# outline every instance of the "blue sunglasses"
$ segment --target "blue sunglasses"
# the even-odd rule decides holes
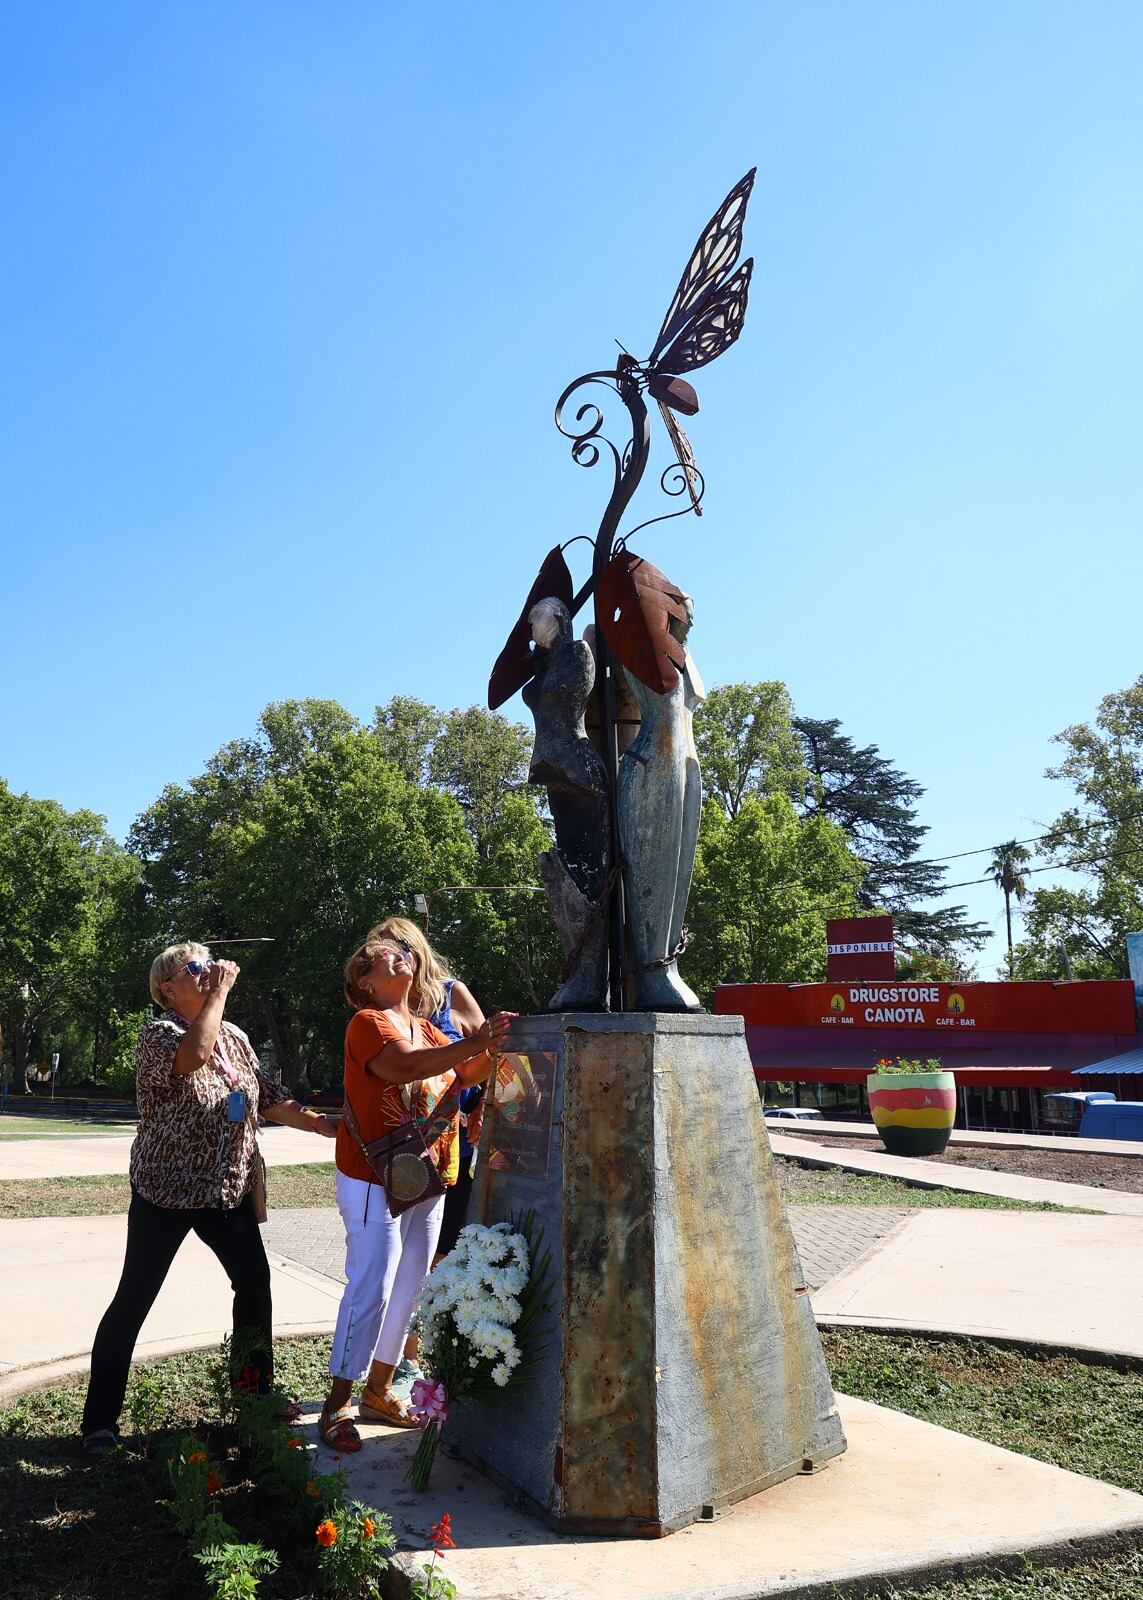
[[[214,961],[209,961],[203,962],[195,959],[187,962],[184,969],[191,977],[197,977],[214,966]]]

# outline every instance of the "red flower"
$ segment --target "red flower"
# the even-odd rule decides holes
[[[315,1536],[318,1544],[325,1548],[331,1547],[337,1540],[338,1532],[335,1524],[329,1520],[325,1520],[317,1526]]]
[[[301,1447],[302,1443],[301,1439],[296,1436],[292,1436],[286,1442],[286,1447],[290,1449],[296,1449]]]
[[[443,1557],[444,1548],[456,1548],[456,1542],[452,1536],[450,1514],[443,1513],[439,1522],[429,1530],[428,1538],[435,1548],[437,1555]]]
[[[221,1486],[221,1480],[213,1469],[208,1469],[206,1484],[208,1494],[213,1495],[217,1493]]]
[[[315,1481],[311,1479],[306,1482],[305,1490],[306,1494],[312,1498],[316,1498],[320,1497],[321,1492]]]

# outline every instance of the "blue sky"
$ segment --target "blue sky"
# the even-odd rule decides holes
[[[757,263],[745,333],[735,350],[695,378],[703,409],[688,427],[709,484],[705,515],[654,528],[635,546],[697,597],[693,650],[707,683],[781,677],[806,715],[836,717],[922,783],[932,856],[1037,833],[1069,796],[1044,778],[1053,734],[1139,675],[1138,529],[1143,498],[1143,119],[1139,107],[1143,12],[1134,3],[578,5],[69,4],[11,1],[1,23],[0,144],[8,243],[0,264],[0,482],[5,690],[0,707],[0,773],[14,788],[103,812],[119,838],[166,782],[188,779],[224,740],[250,732],[264,703],[289,696],[332,696],[362,718],[396,692],[450,706],[483,700],[488,670],[546,548],[595,525],[605,493],[599,476],[575,467],[551,421],[552,403],[573,375],[613,360],[615,339],[645,355],[697,232],[735,179],[758,164],[746,242]],[[954,895],[1001,929],[1000,895],[984,885]],[[953,879],[979,876],[980,857],[956,864]]]

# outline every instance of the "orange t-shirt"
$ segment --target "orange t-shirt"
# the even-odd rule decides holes
[[[388,1044],[408,1038],[386,1014],[376,1009],[359,1010],[348,1023],[344,1046],[344,1087],[366,1145],[413,1117],[425,1120],[450,1086],[455,1076],[451,1071],[423,1081],[404,1085],[388,1083],[366,1071],[366,1063],[378,1056]],[[335,1163],[340,1172],[367,1182],[378,1181],[342,1117],[339,1124],[335,1148]],[[459,1169],[459,1111],[434,1145],[430,1146],[441,1180],[447,1187],[455,1183]],[[420,1027],[424,1047],[447,1046],[451,1041],[432,1024],[422,1019]]]

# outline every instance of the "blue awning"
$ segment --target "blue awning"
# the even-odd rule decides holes
[[[1134,1049],[1085,1066],[1073,1069],[1075,1076],[1143,1075],[1143,1048]]]

